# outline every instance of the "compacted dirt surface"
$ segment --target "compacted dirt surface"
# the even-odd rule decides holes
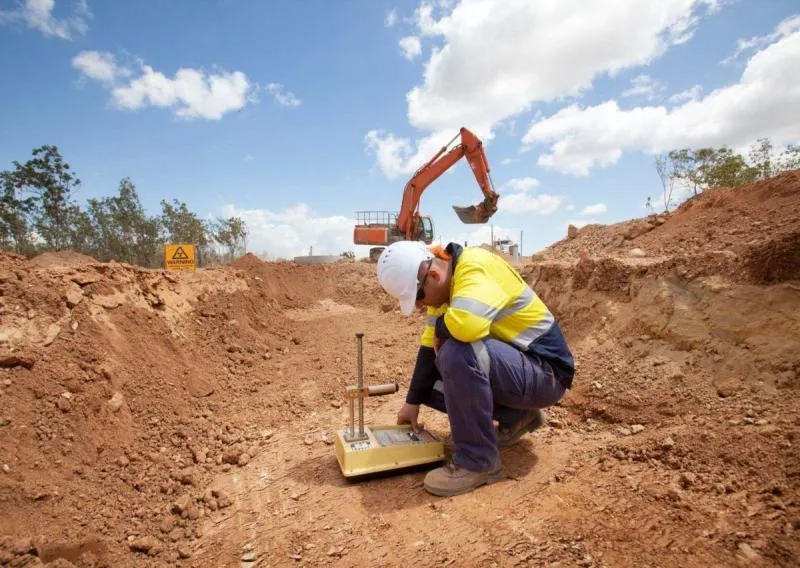
[[[399,381],[400,393],[365,400],[367,423],[392,423],[402,403],[414,362],[423,315],[404,318],[376,283],[373,263],[345,261],[319,266],[264,262],[249,254],[227,266],[177,273],[102,262],[67,252],[30,259],[0,254],[0,565],[7,566],[468,566],[800,566],[800,171],[741,189],[710,191],[684,203],[677,211],[609,226],[587,226],[522,263],[518,269],[559,318],[577,359],[575,386],[548,414],[548,424],[501,454],[509,478],[461,496],[438,499],[422,489],[424,469],[360,481],[345,480],[334,456],[333,433],[350,421],[344,389],[356,381],[356,332],[364,332],[364,373],[368,385]],[[449,442],[447,417],[425,408],[421,418],[430,430]]]

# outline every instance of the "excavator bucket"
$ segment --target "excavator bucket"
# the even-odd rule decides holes
[[[487,209],[485,203],[483,202],[477,205],[467,206],[457,206],[453,205],[452,207],[463,224],[479,224],[486,223],[495,212]]]

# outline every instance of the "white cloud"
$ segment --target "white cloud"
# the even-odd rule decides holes
[[[385,27],[393,27],[397,20],[397,16],[396,9],[393,9],[387,13],[385,17],[384,22]]]
[[[125,85],[112,88],[112,96],[115,106],[134,110],[149,106],[175,108],[175,115],[184,118],[201,118],[217,120],[229,112],[239,110],[247,104],[254,88],[244,73],[237,71],[230,73],[212,74],[208,75],[203,71],[190,68],[180,68],[172,79],[144,64],[141,69],[142,74]]]
[[[401,175],[406,173],[406,166],[408,157],[412,151],[410,142],[406,139],[396,138],[391,134],[387,134],[379,130],[370,130],[365,137],[365,143],[368,149],[376,153],[378,163],[385,176],[390,179],[394,179]]]
[[[575,207],[571,204],[566,207],[567,212],[568,211],[573,211]]]
[[[501,161],[501,165],[510,165],[510,164],[518,162],[520,160],[517,158],[506,158]]]
[[[644,74],[640,74],[631,80],[631,87],[621,93],[621,97],[633,97],[640,96],[645,97],[648,99],[653,99],[659,91],[663,89],[663,88],[659,82],[648,75]]]
[[[789,35],[800,30],[800,15],[794,15],[780,22],[773,33],[762,36],[755,36],[749,39],[737,39],[737,49],[733,54],[722,61],[723,64],[727,64],[738,59],[740,55],[750,50],[768,45],[778,39]]]
[[[62,39],[71,40],[74,32],[84,36],[88,30],[88,25],[87,21],[93,17],[85,0],[78,0],[72,3],[72,15],[65,18],[58,18],[54,17],[55,0],[24,0],[23,4],[19,5],[16,9],[7,11],[0,11],[0,24],[22,22],[30,28],[38,30],[47,37],[54,36]]]
[[[607,211],[607,206],[603,203],[596,204],[585,207],[581,210],[580,214],[585,215],[590,215],[604,213]]]
[[[72,59],[72,65],[88,78],[108,83],[112,82],[118,78],[131,75],[130,69],[117,65],[115,57],[113,54],[105,52],[89,51],[82,51]]]
[[[357,247],[352,242],[355,220],[342,216],[317,216],[306,203],[300,203],[281,212],[274,212],[267,209],[241,209],[232,204],[224,205],[221,212],[223,217],[238,216],[244,220],[248,229],[247,249],[255,254],[276,258],[290,258],[309,254],[309,250],[313,249],[313,255],[337,255],[347,251],[355,251]]]
[[[526,177],[522,178],[514,178],[508,181],[505,185],[515,191],[526,192],[534,188],[540,184],[539,180],[531,177]]]
[[[553,115],[534,122],[523,138],[523,144],[551,143],[549,151],[539,156],[538,164],[564,173],[587,175],[592,168],[608,166],[617,162],[625,150],[639,150],[652,154],[682,147],[718,146],[743,147],[760,137],[769,137],[776,147],[800,141],[800,75],[796,71],[800,66],[800,29],[796,29],[752,56],[746,66],[738,83],[714,90],[701,100],[693,100],[671,109],[661,106],[638,107],[622,111],[614,100],[584,108],[576,104],[563,108]]]
[[[531,191],[540,185],[540,181],[532,177],[524,177],[511,179],[503,185],[514,193],[506,194],[498,201],[498,211],[510,214],[532,214],[547,215],[555,212],[564,200],[562,196],[551,195],[547,194],[531,195]]]
[[[284,91],[283,86],[279,83],[271,83],[266,86],[266,91],[270,93],[278,104],[282,106],[295,107],[300,106],[301,102],[292,92]]]
[[[524,192],[506,195],[498,201],[498,211],[513,214],[530,214],[547,215],[555,212],[563,201],[563,197],[546,194],[542,194],[534,196]]]
[[[662,0],[655,11],[648,2],[611,0],[584,2],[557,0],[463,0],[451,6],[424,0],[415,12],[417,34],[442,44],[433,48],[424,69],[423,82],[406,93],[410,126],[428,133],[414,141],[389,134],[372,136],[368,149],[373,150],[383,171],[411,174],[439,148],[430,139],[447,140],[465,125],[486,142],[491,141],[497,123],[529,109],[536,101],[549,102],[580,94],[591,87],[596,77],[646,65],[664,53],[669,47],[690,37],[702,7],[713,7],[716,3],[709,0]],[[392,149],[404,152],[392,155]]]
[[[416,36],[408,36],[402,38],[399,43],[403,57],[409,60],[413,60],[417,56],[421,55],[422,51],[420,38]]]
[[[107,52],[83,51],[73,58],[72,64],[83,76],[99,81],[111,90],[112,102],[117,108],[134,110],[150,106],[173,109],[177,116],[188,119],[199,118],[218,120],[227,113],[239,110],[254,100],[257,88],[241,71],[212,73],[190,68],[180,68],[172,79],[140,61],[137,76],[129,79],[134,73],[118,64],[114,56]]]
[[[696,100],[700,95],[702,91],[702,87],[699,85],[695,85],[690,88],[675,94],[669,97],[668,101],[671,103],[682,103],[687,101]]]

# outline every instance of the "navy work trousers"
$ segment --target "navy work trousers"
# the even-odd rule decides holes
[[[507,343],[490,338],[466,344],[450,337],[439,349],[435,363],[442,381],[437,381],[429,398],[423,404],[446,413],[449,419],[454,448],[453,463],[472,471],[487,471],[500,463],[499,451],[493,419],[503,428],[512,427],[531,409],[552,406],[564,396],[565,388],[555,376],[549,363],[534,354],[524,353]]]

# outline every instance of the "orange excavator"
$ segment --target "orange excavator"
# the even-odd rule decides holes
[[[419,215],[420,197],[426,188],[465,155],[484,196],[484,200],[477,205],[465,207],[452,206],[460,220],[467,224],[478,224],[485,223],[497,212],[497,201],[499,196],[495,191],[489,174],[490,168],[480,139],[468,129],[462,127],[457,135],[430,160],[416,171],[405,187],[399,214],[382,211],[356,211],[357,224],[354,229],[354,244],[373,245],[370,254],[371,260],[376,261],[384,247],[401,240],[419,240],[431,245],[433,238],[433,225],[431,217]],[[460,136],[461,142],[448,151],[448,147]]]

